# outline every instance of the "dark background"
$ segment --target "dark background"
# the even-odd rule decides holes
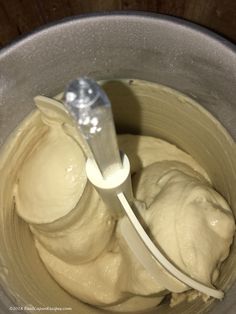
[[[16,38],[21,34],[25,34],[30,31],[44,24],[61,19],[68,16],[77,15],[83,13],[118,10],[140,10],[161,13],[180,17],[197,23],[207,27],[226,37],[236,44],[236,0],[0,0],[0,47],[10,42]]]

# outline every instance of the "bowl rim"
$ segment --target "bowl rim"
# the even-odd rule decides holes
[[[135,19],[140,18],[147,20],[155,20],[165,22],[170,25],[174,26],[173,25],[187,29],[191,29],[192,31],[210,39],[221,45],[228,50],[236,54],[236,44],[235,44],[221,34],[219,34],[205,26],[196,23],[182,18],[169,15],[145,11],[137,11],[133,10],[127,11],[121,11],[94,12],[83,14],[76,15],[65,17],[61,19],[44,24],[25,34],[21,34],[9,43],[0,48],[0,62],[2,57],[7,54],[34,38],[43,33],[58,27],[58,26],[62,27],[67,24],[80,22],[80,20],[107,19],[115,17],[121,19],[127,19],[127,17],[131,19]]]

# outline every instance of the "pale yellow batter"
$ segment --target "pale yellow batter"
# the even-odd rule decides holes
[[[161,302],[164,296],[169,293],[164,282],[157,283],[139,263],[130,251],[119,232],[119,222],[115,222],[110,213],[86,178],[84,169],[85,159],[80,140],[76,137],[76,133],[69,121],[63,106],[53,101],[50,108],[38,100],[37,104],[47,128],[43,135],[32,147],[20,169],[14,191],[18,214],[30,224],[40,256],[49,272],[62,287],[74,296],[87,303],[112,310],[133,310],[151,307]],[[176,147],[162,140],[150,137],[129,135],[122,135],[118,138],[120,147],[130,159],[135,197],[144,204],[139,212],[152,239],[179,268],[194,278],[210,286],[218,277],[220,264],[228,255],[235,228],[234,220],[227,203],[211,186],[210,180],[204,170],[195,162],[193,158]],[[190,289],[178,281],[174,292],[182,292]]]

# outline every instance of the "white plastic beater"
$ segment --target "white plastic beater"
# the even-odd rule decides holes
[[[132,208],[133,204],[133,197],[130,172],[130,166],[128,158],[125,154],[120,154],[118,147],[111,106],[110,102],[105,93],[95,81],[87,78],[81,78],[71,82],[65,92],[65,105],[73,119],[78,129],[82,134],[86,145],[88,158],[86,164],[86,170],[88,178],[97,190],[103,200],[112,211],[112,213],[116,218],[121,217],[121,232],[129,247],[135,255],[138,260],[157,282],[161,280],[165,282],[165,287],[171,291],[175,292],[176,288],[173,281],[173,277],[190,287],[214,298],[222,299],[224,295],[223,291],[218,290],[213,287],[209,287],[195,280],[184,273],[169,261],[152,241],[137,218]],[[167,276],[163,271],[163,267],[168,273],[172,276]]]

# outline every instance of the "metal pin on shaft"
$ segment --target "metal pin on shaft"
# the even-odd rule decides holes
[[[65,92],[65,104],[69,112],[73,118],[77,126],[82,134],[88,148],[89,157],[94,159],[103,177],[107,177],[122,167],[120,153],[118,147],[114,123],[110,101],[102,89],[94,80],[84,77],[85,78],[80,78],[73,81],[69,84]]]

